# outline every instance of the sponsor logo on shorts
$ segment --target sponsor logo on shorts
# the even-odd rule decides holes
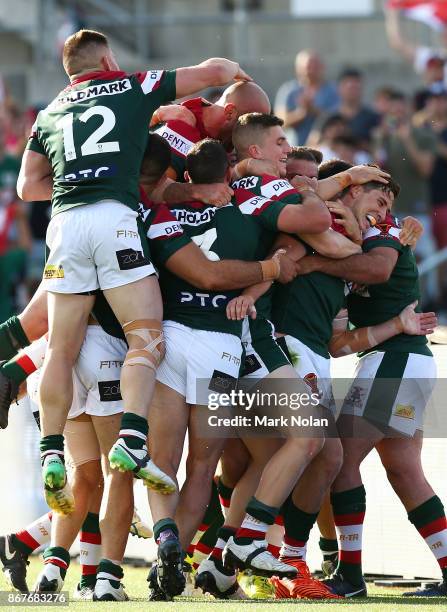
[[[238,357],[231,354],[227,352],[223,352],[220,359],[228,361],[229,363],[233,363],[238,366],[240,365],[241,361]]]
[[[252,354],[245,357],[243,369],[242,376],[246,376],[255,372],[261,368],[261,364],[256,355]]]
[[[102,360],[104,361],[100,361],[100,369],[102,369],[121,368],[123,364],[123,361],[119,360]]]
[[[414,406],[411,405],[397,404],[393,412],[393,415],[396,416],[407,419],[414,420],[415,416],[415,410]]]
[[[228,393],[232,390],[236,388],[238,379],[226,373],[214,369],[208,388],[209,390],[220,393]]]
[[[359,386],[353,386],[350,391],[344,402],[346,406],[351,406],[352,408],[356,408],[360,409],[363,405],[365,393],[365,389]]]
[[[98,381],[98,386],[100,398],[101,402],[118,401],[122,400],[120,389],[120,380],[114,380],[112,381]]]
[[[62,279],[65,277],[64,272],[63,266],[61,265],[57,265],[47,264],[44,269],[44,279],[48,280],[53,279]]]
[[[145,257],[142,251],[138,251],[129,248],[124,250],[116,251],[116,255],[120,270],[128,270],[145,266],[150,264],[149,258]]]
[[[138,236],[138,232],[133,230],[119,229],[120,230],[116,230],[116,237],[119,238],[137,238]]]

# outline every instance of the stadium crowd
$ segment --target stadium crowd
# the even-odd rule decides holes
[[[150,531],[134,514],[132,484],[137,477],[147,485],[158,555],[148,577],[151,600],[169,600],[185,591],[185,572],[194,576],[195,587],[222,599],[256,597],[335,599],[367,596],[361,561],[366,494],[359,471],[362,460],[376,448],[390,482],[415,527],[438,561],[443,580],[411,596],[447,596],[447,524],[443,504],[426,480],[420,460],[424,411],[436,378],[436,367],[426,339],[437,323],[433,312],[421,312],[416,258],[447,245],[442,222],[445,188],[447,96],[437,57],[435,70],[431,55],[424,65],[425,89],[414,99],[388,86],[377,91],[371,108],[363,100],[363,75],[353,67],[343,69],[336,84],[325,80],[324,63],[315,51],[299,51],[296,62],[297,81],[283,85],[276,97],[273,114],[268,96],[237,63],[219,58],[174,71],[121,72],[104,35],[82,29],[64,42],[63,64],[71,83],[36,118],[25,143],[29,122],[5,102],[3,128],[5,178],[1,183],[6,220],[3,258],[21,257],[22,282],[30,261],[43,269],[43,282],[17,317],[5,311],[0,330],[0,426],[7,427],[9,406],[26,385],[42,435],[40,448],[45,496],[51,511],[21,531],[0,537],[0,558],[5,576],[14,589],[27,592],[26,567],[30,553],[45,544],[44,566],[34,588],[37,593],[60,592],[70,563],[69,548],[80,531],[82,574],[75,596],[100,601],[125,601],[122,561],[129,531],[146,538]],[[291,394],[311,397],[315,403],[299,405],[302,428],[294,428],[287,414],[264,413],[254,436],[247,434],[244,420],[227,423],[223,415],[219,435],[210,442],[210,396],[223,408],[225,394],[235,391],[238,380],[247,397],[264,391]],[[357,352],[362,355],[336,424],[330,377],[330,358]],[[324,580],[312,578],[305,560],[310,530],[318,520]],[[46,234],[47,257],[41,262],[45,222],[32,223],[13,190],[16,178],[19,198],[38,207],[52,199],[52,215]],[[425,311],[446,299],[446,285],[424,285]],[[178,491],[177,474],[186,434],[189,442],[185,484]],[[225,87],[214,102],[192,96],[206,87]],[[245,408],[233,399],[231,414]],[[391,380],[394,387],[380,388],[380,380]],[[267,436],[258,435],[267,422]]]

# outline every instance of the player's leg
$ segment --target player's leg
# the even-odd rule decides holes
[[[332,506],[330,502],[330,494],[328,493],[325,497],[318,516],[317,522],[320,533],[319,545],[323,558],[321,567],[324,574],[329,577],[335,571],[338,559],[338,544],[333,512]]]
[[[72,370],[84,338],[88,319],[94,300],[94,296],[63,294],[48,292],[49,334],[48,347],[41,375],[39,393],[39,404],[41,408],[41,425],[42,437],[40,447],[47,501],[53,509],[59,512],[67,512],[60,505],[54,493],[62,489],[66,483],[66,477],[64,465],[64,441],[63,430],[73,397]]]
[[[447,596],[447,522],[443,503],[432,488],[425,476],[421,460],[421,454],[423,441],[422,432],[418,432],[414,438],[408,439],[385,439],[376,447],[390,483],[407,511],[409,520],[415,527],[425,541],[438,562],[442,575],[442,581],[437,585],[410,593],[417,596]]]
[[[52,525],[51,546],[46,549],[44,553],[45,566],[37,579],[34,590],[40,592],[57,592],[61,590],[70,561],[69,550],[81,528],[91,504],[93,492],[102,487],[102,477],[99,445],[90,415],[82,414],[77,417],[68,420],[64,431],[68,455],[72,469],[70,481],[75,502],[74,511],[68,516],[55,516]]]

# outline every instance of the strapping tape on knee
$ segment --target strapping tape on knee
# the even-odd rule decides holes
[[[141,348],[129,350],[124,361],[123,366],[129,366],[140,365],[155,370],[158,366],[163,358],[165,353],[164,339],[161,322],[153,319],[143,319],[131,321],[123,325],[123,330],[126,338],[132,335],[139,337],[146,345]]]

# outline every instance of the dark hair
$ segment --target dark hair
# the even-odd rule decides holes
[[[396,90],[395,90],[390,93],[389,99],[392,101],[400,101],[404,102],[408,100],[408,97],[403,92]]]
[[[232,137],[233,145],[238,153],[245,152],[250,145],[254,144],[262,138],[266,130],[274,127],[283,125],[283,120],[274,115],[259,113],[247,113],[239,117],[233,129]]]
[[[338,77],[338,82],[342,81],[343,79],[350,78],[360,79],[364,78],[362,72],[358,69],[354,67],[345,67],[340,73]]]
[[[321,180],[332,177],[336,174],[343,172],[353,167],[353,165],[343,160],[337,159],[332,159],[323,163],[319,166],[318,179]]]
[[[103,34],[93,30],[82,29],[68,37],[64,43],[63,52],[63,66],[69,76],[75,74],[85,67],[86,60],[88,64],[88,56],[94,46],[108,47],[108,38]]]
[[[303,160],[313,162],[319,165],[323,161],[323,156],[322,152],[316,149],[304,146],[293,146],[287,156],[290,159]]]
[[[208,138],[195,144],[190,150],[186,158],[186,168],[193,183],[200,184],[209,184],[223,181],[229,164],[227,154],[224,147],[219,141]]]
[[[157,134],[153,133],[148,136],[147,145],[143,156],[140,173],[143,176],[150,182],[157,182],[167,170],[171,163],[171,149],[169,143],[164,138]]]
[[[320,180],[328,178],[345,171],[353,167],[353,165],[343,160],[334,159],[320,164],[318,178]],[[400,186],[394,179],[390,178],[387,183],[383,183],[376,181],[371,181],[362,185],[365,191],[378,190],[384,191],[386,193],[393,193],[396,200],[400,192]],[[346,194],[350,187],[348,187],[338,194],[337,197],[341,197]],[[375,164],[365,164],[369,166],[380,167]]]
[[[328,115],[322,122],[320,128],[320,133],[322,133],[329,128],[336,124],[341,123],[345,124],[347,127],[347,122],[344,116],[339,113],[335,113]]]

